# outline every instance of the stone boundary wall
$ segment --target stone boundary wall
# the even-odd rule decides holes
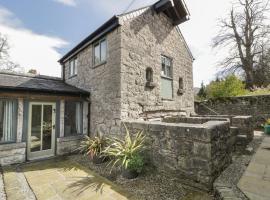
[[[182,183],[205,190],[211,190],[215,179],[223,170],[227,166],[231,163],[232,156],[230,145],[230,125],[228,121],[209,121],[203,124],[168,123],[160,122],[132,121],[126,121],[125,124],[131,133],[135,133],[143,129],[147,137],[147,142],[149,159],[157,168],[157,169],[179,178]],[[124,135],[125,131],[123,126],[122,126],[121,130]]]
[[[253,96],[235,97],[228,97],[224,98],[212,99],[207,101],[199,102],[195,102],[195,112],[200,115],[216,115],[217,113],[220,115],[249,115],[253,116],[253,119],[254,127],[259,127],[263,124],[264,124],[267,119],[270,118],[270,95],[261,95],[257,96]],[[215,111],[216,113],[212,112]]]
[[[4,144],[0,145],[0,165],[3,166],[17,163],[21,163],[25,162],[26,158],[26,143],[12,143],[8,144]]]
[[[230,128],[232,133],[238,132],[237,133],[232,135],[241,135],[246,136],[248,142],[250,142],[253,138],[254,137],[253,124],[252,125],[253,120],[252,116],[247,116],[217,115],[205,115],[201,116],[195,115],[197,116],[189,117],[180,117],[182,116],[174,117],[167,117],[162,120],[163,122],[172,123],[186,123],[197,124],[201,124],[205,123],[209,121],[228,121],[230,124]]]

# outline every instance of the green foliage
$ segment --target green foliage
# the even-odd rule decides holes
[[[85,139],[82,141],[78,150],[86,155],[89,155],[92,159],[95,155],[96,156],[100,155],[103,151],[108,145],[108,139],[106,137],[99,135],[101,134],[96,134],[98,135],[93,138],[88,137],[90,136],[85,136]]]
[[[130,133],[126,126],[125,127],[126,131],[126,135],[124,140],[118,139],[119,138],[114,138],[110,139],[110,145],[104,150],[104,154],[108,156],[112,159],[109,165],[112,165],[112,168],[118,165],[118,166],[122,167],[126,169],[132,169],[140,172],[143,166],[143,162],[142,158],[140,154],[145,148],[145,136],[143,135],[143,131],[139,131],[135,136],[134,138],[131,138]]]
[[[144,160],[142,156],[138,154],[135,154],[130,160],[129,165],[128,163],[127,169],[128,169],[132,171],[136,171],[137,173],[141,173],[142,170],[144,166]]]
[[[245,86],[243,82],[234,75],[232,75],[227,77],[223,80],[213,81],[206,87],[207,98],[214,98],[225,97],[240,96],[246,94]]]
[[[270,119],[267,119],[265,125],[270,125]]]
[[[201,83],[201,87],[197,95],[200,100],[201,98],[201,100],[206,98],[207,96],[206,88],[203,82]]]

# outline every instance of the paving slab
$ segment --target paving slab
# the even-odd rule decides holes
[[[247,197],[252,200],[263,200],[270,199],[270,137],[268,136],[266,137],[265,137],[262,143],[256,153],[253,157],[250,163],[245,172],[241,178],[238,184],[238,186]]]
[[[52,160],[43,161],[22,165],[19,167],[5,167],[3,174],[6,194],[8,200],[28,200],[32,199],[45,200],[119,200],[134,199],[128,193],[108,180],[100,176],[89,169],[84,167],[77,162],[66,159],[50,159]],[[20,179],[22,179],[21,174],[27,182],[23,183]]]

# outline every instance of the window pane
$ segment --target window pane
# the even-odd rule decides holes
[[[103,40],[100,44],[101,52],[100,50],[101,54],[101,61],[106,61],[107,55],[107,44],[106,40]]]
[[[173,98],[172,85],[172,80],[164,78],[161,78],[161,97],[165,99],[171,99]]]
[[[32,122],[31,125],[31,152],[41,151],[41,119],[42,105],[32,105],[31,122]]]
[[[71,60],[70,65],[70,76],[73,76],[74,74],[74,60]]]
[[[95,46],[94,49],[94,64],[98,64],[100,61],[100,51],[99,44]]]
[[[0,142],[12,142],[16,140],[15,138],[16,128],[16,119],[17,119],[15,107],[15,101],[5,100],[0,100]]]
[[[76,57],[74,60],[74,76],[75,74],[76,76],[77,72],[78,61]]]
[[[65,127],[65,136],[80,134],[82,133],[82,103],[78,102],[66,102],[65,105],[65,123],[64,121]]]
[[[52,133],[53,128],[52,119],[52,114],[53,110],[52,105],[44,105],[43,108],[43,127],[42,150],[44,150],[51,149]]]

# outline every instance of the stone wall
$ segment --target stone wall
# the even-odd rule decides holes
[[[126,121],[125,123],[130,132],[135,133],[139,130],[143,130],[147,136],[148,153],[151,161],[158,169],[166,172],[176,177],[185,184],[207,190],[211,189],[214,180],[231,161],[232,157],[231,158],[230,135],[230,126],[228,121],[209,121],[203,124],[168,123],[160,122],[127,121]],[[122,131],[125,131],[123,127]]]
[[[14,143],[10,144],[1,144],[0,147],[0,165],[3,166],[17,163],[21,163],[25,162],[26,158],[26,143]]]
[[[157,14],[149,8],[144,10],[141,14],[136,17],[128,17],[122,22],[121,31],[121,109],[121,119],[142,119],[157,118],[161,116],[172,115],[188,115],[194,112],[194,107],[193,102],[194,98],[193,87],[193,78],[192,65],[193,59],[186,45],[183,37],[180,32],[163,13]],[[173,63],[173,100],[162,100],[161,95],[161,55],[171,58]],[[146,87],[146,68],[152,68],[153,72],[153,82],[156,86],[152,89]],[[179,84],[179,78],[183,78],[184,90],[184,94],[178,94]]]
[[[78,149],[82,140],[84,137],[84,135],[77,135],[79,136],[74,136],[59,138],[57,138],[57,146],[56,155],[65,155],[77,152]]]
[[[264,124],[267,119],[270,118],[270,95],[261,95],[260,96],[256,96],[234,97],[229,97],[225,98],[213,99],[207,101],[201,102],[195,102],[195,109],[197,114],[202,115],[213,115],[217,113],[219,114],[226,115],[249,115],[253,116],[253,123],[255,127],[258,127],[262,125],[260,124]],[[214,110],[216,113],[212,111],[210,110]]]
[[[207,115],[199,116],[197,115],[193,117],[180,117],[182,116],[174,117],[167,117],[163,119],[163,122],[172,123],[186,123],[197,124],[201,124],[205,123],[209,121],[228,121],[230,124],[230,128],[233,136],[243,136],[246,138],[247,142],[250,142],[254,137],[253,119],[252,116],[243,116],[223,115]]]
[[[106,63],[102,64],[103,65],[94,66],[93,57],[93,45],[90,45],[80,52],[79,52],[77,56],[78,62],[78,75],[71,78],[68,77],[69,71],[69,64],[68,60],[65,64],[65,81],[70,84],[88,91],[91,93],[90,122],[91,133],[94,134],[98,131],[105,133],[115,133],[119,131],[120,121],[120,111],[121,107],[120,98],[121,97],[120,86],[121,75],[120,70],[120,56],[121,52],[120,47],[120,39],[119,28],[118,28],[106,35],[107,44],[108,48],[108,55]]]

